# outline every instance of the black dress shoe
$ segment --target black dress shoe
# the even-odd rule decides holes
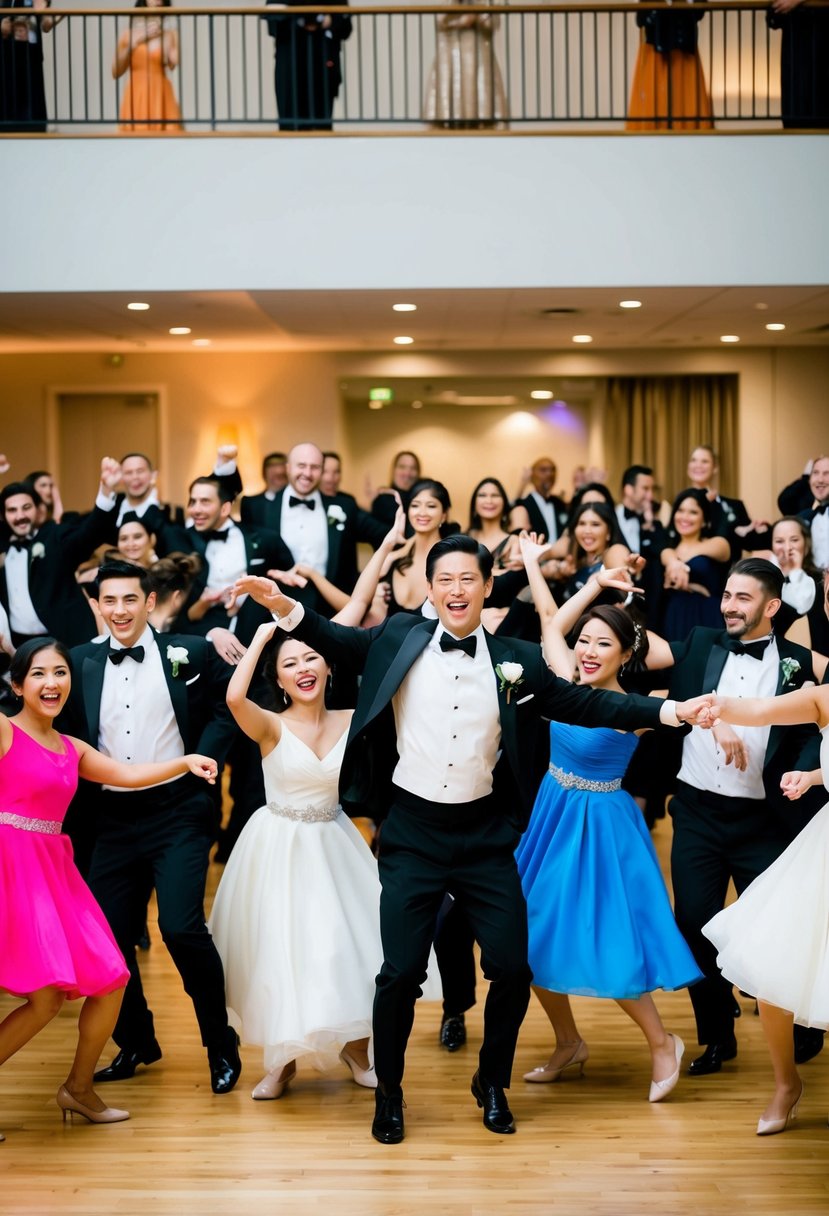
[[[217,1052],[208,1052],[211,1080],[211,1088],[215,1094],[229,1093],[235,1086],[241,1073],[242,1065],[238,1049],[239,1043],[238,1035],[232,1028],[228,1026],[222,1047]]]
[[[816,1028],[795,1025],[793,1029],[794,1051],[794,1059],[796,1064],[803,1064],[817,1056],[823,1048],[825,1032]]]
[[[471,1082],[471,1092],[477,1101],[479,1108],[483,1108],[483,1122],[485,1127],[492,1132],[500,1134],[513,1134],[515,1130],[514,1121],[503,1089],[490,1084],[476,1072]]]
[[[375,1094],[375,1114],[372,1124],[371,1133],[375,1140],[384,1144],[398,1144],[404,1139],[403,1098],[402,1091],[399,1087],[386,1093],[382,1085],[378,1085]]]
[[[724,1062],[734,1059],[737,1054],[737,1039],[733,1037],[725,1042],[708,1044],[705,1048],[704,1052],[691,1063],[688,1068],[688,1074],[692,1076],[701,1076],[716,1073],[720,1071]]]
[[[102,1083],[125,1080],[133,1077],[139,1065],[149,1065],[161,1059],[162,1053],[157,1041],[153,1040],[152,1046],[143,1050],[133,1050],[122,1048],[108,1066],[95,1072],[93,1080],[97,1083]]]
[[[464,1016],[462,1013],[458,1015],[444,1015],[440,1028],[439,1039],[440,1045],[451,1053],[456,1051],[466,1044],[467,1039]]]

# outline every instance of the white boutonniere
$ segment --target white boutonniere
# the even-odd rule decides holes
[[[336,504],[332,504],[327,511],[327,521],[330,526],[335,526],[338,531],[343,531],[347,517],[342,507]]]
[[[189,652],[185,647],[168,645],[166,652],[166,656],[172,666],[172,674],[175,679],[179,674],[179,668],[183,665],[189,664]]]
[[[801,664],[796,659],[790,658],[786,658],[781,661],[781,670],[783,678],[783,682],[787,684],[792,682],[792,677],[801,670]]]
[[[44,557],[45,553],[45,545],[41,542],[35,542],[31,548],[31,556],[32,560]]]
[[[507,705],[510,703],[511,693],[523,682],[523,667],[520,663],[505,662],[495,667],[495,672],[499,679],[499,692],[506,692]]]

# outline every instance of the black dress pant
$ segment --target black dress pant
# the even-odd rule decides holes
[[[332,42],[322,31],[305,31],[292,23],[289,38],[281,38],[277,43],[275,65],[275,88],[280,130],[296,131],[331,130],[333,108],[339,85],[339,44],[333,51]]]
[[[205,922],[203,902],[209,852],[214,836],[214,805],[208,788],[200,789],[196,778],[186,777],[145,791],[103,792],[98,837],[92,858],[89,886],[102,908],[131,972],[113,1037],[119,1047],[140,1052],[152,1045],[155,1036],[153,1017],[145,999],[134,948],[144,928],[147,902],[154,887],[157,895],[160,932],[195,1008],[203,1043],[210,1052],[221,1050],[227,1025],[223,967]]]
[[[457,899],[452,899],[439,918],[434,942],[435,954],[442,984],[444,1016],[456,1016],[465,1012],[475,1004],[476,972],[473,931],[462,905]]]
[[[483,973],[491,981],[484,1012],[484,1036],[480,1054],[480,1072],[491,1084],[508,1088],[518,1032],[529,1002],[531,973],[527,960],[527,909],[513,855],[519,837],[493,797],[461,805],[432,804],[398,789],[380,838],[379,870],[382,887],[380,915],[384,961],[377,982],[374,1010],[375,1069],[379,1080],[388,1090],[399,1086],[403,1078],[405,1051],[441,905],[447,891],[458,899],[480,948]]]
[[[738,895],[782,853],[788,841],[765,801],[723,796],[698,790],[680,781],[669,808],[674,822],[671,866],[677,922],[705,978],[689,988],[700,1044],[724,1042],[734,1036],[733,987],[722,975],[716,963],[717,949],[702,932],[702,926],[724,907],[729,879],[733,878]]]

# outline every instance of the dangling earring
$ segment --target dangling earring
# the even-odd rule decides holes
[[[284,706],[287,707],[290,703],[288,695],[283,687],[280,687],[280,691],[282,696]]]

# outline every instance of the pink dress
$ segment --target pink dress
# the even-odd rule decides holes
[[[71,841],[60,833],[62,821],[78,783],[78,754],[69,740],[61,735],[64,749],[60,754],[48,750],[12,723],[12,746],[0,760],[0,988],[22,997],[45,987],[58,987],[70,997],[103,996],[125,985],[130,974],[102,912],[74,865]]]

